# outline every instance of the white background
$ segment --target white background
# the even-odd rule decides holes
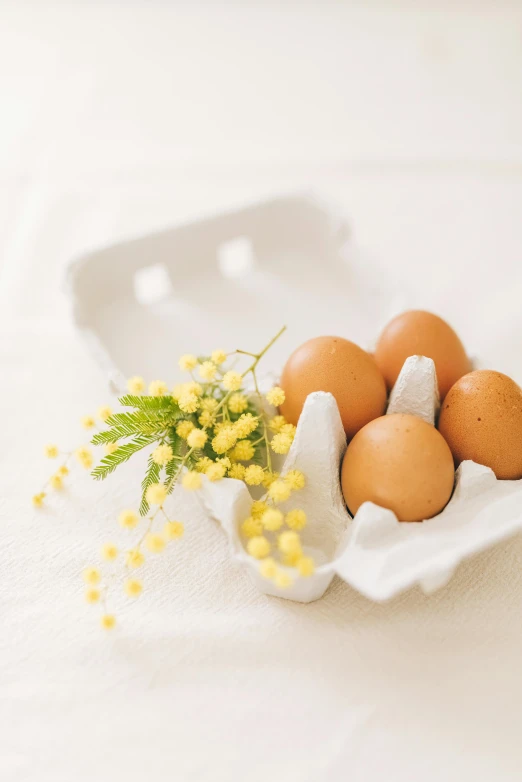
[[[450,318],[472,350],[522,382],[521,244],[522,206],[522,14],[519,3],[167,3],[169,2],[0,3],[0,284],[2,445],[0,555],[0,771],[1,779],[46,782],[134,779],[319,781],[521,779],[522,542],[517,538],[462,566],[449,586],[429,599],[415,590],[386,605],[373,605],[338,581],[316,605],[299,606],[258,596],[241,572],[231,567],[223,535],[194,507],[185,540],[149,567],[144,597],[120,615],[120,630],[109,638],[97,631],[96,614],[82,604],[81,569],[107,536],[119,538],[114,519],[119,509],[135,500],[131,490],[140,473],[132,467],[98,491],[81,477],[42,514],[33,513],[28,499],[48,474],[40,450],[51,439],[71,448],[83,438],[77,419],[107,399],[105,382],[74,333],[60,284],[67,262],[84,249],[281,191],[310,188],[337,202],[352,220],[355,239],[371,269],[391,272],[407,303],[433,308]]]

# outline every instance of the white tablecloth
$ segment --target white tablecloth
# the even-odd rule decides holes
[[[106,383],[72,329],[60,282],[67,261],[86,248],[281,190],[310,186],[337,202],[351,217],[358,249],[376,275],[390,268],[407,304],[431,307],[449,316],[475,352],[522,381],[521,291],[522,143],[520,12],[515,3],[489,8],[470,3],[449,7],[333,4],[273,5],[2,3],[0,31],[0,283],[2,448],[0,486],[0,777],[7,782],[175,780],[307,782],[318,780],[519,780],[521,776],[522,538],[514,539],[461,566],[449,585],[428,599],[415,589],[385,605],[374,605],[337,580],[322,601],[306,606],[261,597],[229,560],[225,538],[194,504],[184,540],[148,568],[144,596],[118,615],[120,627],[110,636],[98,630],[95,611],[83,603],[80,572],[106,538],[120,539],[114,519],[120,509],[132,503],[139,469],[131,465],[100,488],[83,475],[39,513],[29,503],[51,466],[39,456],[47,440],[71,447],[86,438],[77,421],[107,399]]]

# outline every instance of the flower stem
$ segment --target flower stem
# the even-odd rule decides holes
[[[243,377],[250,372],[253,372],[261,359],[279,338],[283,334],[287,327],[283,326],[279,331],[270,341],[263,349],[259,354],[249,354],[243,351],[238,350],[237,353],[241,353],[244,352],[245,354],[254,356],[255,360],[251,366],[243,373]]]

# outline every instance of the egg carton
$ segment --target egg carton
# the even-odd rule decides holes
[[[340,334],[363,345],[379,325],[401,309],[390,285],[379,275],[379,283],[350,241],[350,226],[337,209],[316,196],[290,195],[256,203],[90,252],[70,263],[66,288],[71,304],[72,318],[90,354],[107,375],[112,392],[123,392],[126,378],[135,373],[151,379],[169,374],[177,356],[187,351],[203,353],[214,347],[236,346],[239,321],[247,350],[267,343],[267,312],[282,312],[291,329],[264,358],[264,366],[276,373],[295,347],[318,334]],[[304,507],[310,520],[302,535],[306,552],[314,556],[317,566],[314,576],[296,579],[290,589],[280,590],[260,575],[258,561],[247,555],[238,525],[248,516],[252,499],[245,484],[228,478],[213,484],[206,480],[199,496],[209,515],[219,522],[229,538],[233,557],[246,568],[260,592],[307,603],[322,596],[335,574],[372,600],[385,600],[417,583],[428,593],[447,582],[459,562],[522,528],[522,481],[497,481],[490,469],[465,461],[457,472],[455,494],[439,516],[419,524],[399,523],[392,512],[366,502],[352,521],[340,491],[339,470],[347,443],[333,396],[319,392],[309,396],[298,425],[294,443],[281,468],[283,473],[296,467],[306,473],[308,484],[282,507]],[[434,424],[438,403],[435,374],[432,360],[416,356],[408,359],[389,398],[388,412],[412,413]],[[180,514],[191,511],[185,492],[175,492]]]
[[[296,577],[290,587],[282,589],[259,574],[260,563],[246,552],[239,529],[242,522],[249,515],[252,499],[245,483],[227,478],[216,485],[205,479],[201,497],[207,513],[219,522],[229,538],[233,557],[246,568],[254,584],[262,593],[305,603],[320,599],[336,574],[352,587],[371,600],[384,601],[417,584],[428,594],[445,585],[461,561],[512,535],[522,528],[522,481],[497,480],[492,470],[471,461],[462,462],[456,473],[456,483],[452,498],[440,514],[421,523],[400,523],[394,513],[369,502],[363,504],[353,519],[347,512],[341,492],[339,476],[341,464],[346,448],[346,439],[335,399],[330,393],[316,392],[308,396],[299,421],[294,442],[282,468],[283,475],[290,470],[299,468],[306,476],[308,485],[279,507],[286,512],[295,507],[304,508],[309,522],[301,534],[305,553],[313,557],[316,563],[316,571],[311,577]],[[403,413],[415,415],[434,425],[439,403],[435,367],[431,359],[415,355],[407,359],[391,393],[386,414]],[[283,568],[294,578],[296,573],[290,568]]]

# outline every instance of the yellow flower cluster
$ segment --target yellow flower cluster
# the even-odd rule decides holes
[[[227,468],[223,463],[215,462],[206,469],[205,474],[209,480],[213,482],[218,481],[225,477]]]
[[[219,405],[217,399],[210,397],[206,397],[201,400],[201,409],[206,412],[213,413],[216,411]]]
[[[138,515],[132,510],[123,510],[118,517],[119,523],[122,527],[127,529],[131,529],[137,526],[139,519]]]
[[[53,475],[49,478],[49,483],[52,488],[56,490],[61,490],[63,487],[63,480],[62,476],[58,473]]]
[[[228,477],[234,479],[244,481],[246,473],[246,467],[241,464],[235,463],[231,465],[228,471]]]
[[[212,424],[213,418],[211,413],[204,409],[198,417],[198,423],[204,428],[208,427]]]
[[[184,412],[190,414],[195,413],[199,406],[199,401],[198,397],[195,393],[189,392],[180,395],[178,402],[180,409]]]
[[[201,475],[197,472],[193,471],[189,471],[184,474],[182,480],[182,484],[185,489],[190,490],[196,490],[200,488],[202,484]]]
[[[101,554],[103,559],[109,561],[116,559],[118,555],[118,550],[114,543],[110,542],[106,542],[102,547]]]
[[[161,553],[165,547],[166,543],[165,538],[161,534],[157,533],[148,533],[145,538],[145,544],[149,551],[153,553]]]
[[[163,529],[163,533],[164,537],[168,540],[174,540],[179,538],[183,536],[184,532],[184,526],[182,522],[176,521],[167,521]]]
[[[282,428],[288,423],[283,415],[277,415],[269,421],[269,427],[273,432],[277,433],[281,432]]]
[[[257,465],[250,465],[245,469],[244,481],[249,485],[253,486],[257,486],[262,484],[265,476],[265,472],[261,466]]]
[[[284,480],[290,486],[292,490],[298,490],[303,489],[306,484],[305,476],[298,470],[291,470],[286,473]]]
[[[270,485],[265,500],[257,500],[252,503],[250,515],[240,526],[241,533],[246,540],[246,549],[249,555],[260,561],[259,570],[262,576],[272,581],[281,589],[292,585],[296,576],[308,577],[314,573],[315,567],[313,559],[304,553],[299,533],[305,528],[307,521],[306,513],[302,509],[294,508],[285,513],[276,504],[290,499],[292,492],[304,488],[306,481],[304,475],[298,470],[291,470],[282,478],[277,477]],[[290,573],[294,570],[295,576]]]
[[[217,367],[215,363],[211,361],[205,361],[199,365],[199,374],[202,379],[206,381],[211,381],[215,379],[217,372]]]
[[[143,589],[142,583],[139,579],[131,578],[126,580],[124,586],[126,594],[131,598],[135,598],[139,596]]]
[[[82,446],[75,451],[75,456],[79,463],[86,469],[91,469],[93,462],[93,456],[91,451],[89,448]]]
[[[251,433],[255,431],[259,423],[259,419],[250,413],[243,413],[234,425],[234,430],[238,439],[248,437]]]
[[[244,394],[240,393],[234,393],[229,397],[228,407],[230,411],[235,414],[239,414],[244,412],[248,406],[248,399]]]
[[[274,435],[271,442],[271,447],[274,452],[280,454],[285,454],[289,451],[293,441],[293,435],[286,433],[279,433]]]
[[[172,447],[166,444],[161,444],[153,451],[152,456],[153,461],[157,464],[161,466],[165,465],[172,460],[173,456],[173,452]]]
[[[222,350],[219,349],[212,352],[211,356],[211,360],[218,366],[219,366],[225,362],[227,358],[227,354]]]
[[[197,357],[191,354],[186,354],[181,356],[179,360],[179,366],[182,371],[189,371],[194,370],[198,363]]]
[[[145,561],[145,557],[141,549],[142,545],[150,552],[154,554],[159,554],[164,551],[169,542],[181,538],[184,534],[184,526],[182,522],[172,520],[167,517],[163,508],[159,507],[149,518],[149,527],[147,532],[141,537],[136,546],[127,550],[125,556],[125,564],[127,575],[123,582],[123,590],[128,597],[134,599],[140,596],[143,590],[143,582],[139,579],[129,575],[128,571],[142,567]],[[102,574],[99,568],[90,565],[83,572],[83,579],[87,586],[85,593],[85,600],[91,604],[103,602],[104,612],[101,617],[101,626],[108,630],[115,626],[116,620],[113,614],[107,613],[106,604],[107,586],[103,584]],[[138,523],[139,517],[132,509],[125,509],[118,516],[119,525],[126,529],[133,529]],[[118,547],[112,542],[108,540],[101,548],[100,554],[102,559],[109,563],[118,559],[119,555]],[[160,500],[166,490],[163,484],[154,484],[149,487],[154,500]],[[160,509],[167,520],[160,532],[154,531],[152,526]]]
[[[284,479],[273,469],[271,454],[288,452],[296,430],[281,416],[270,417],[258,389],[256,370],[259,361],[284,329],[258,354],[239,350],[229,354],[220,349],[202,358],[187,353],[178,360],[180,368],[189,374],[188,382],[178,383],[171,391],[165,380],[155,379],[147,385],[143,377],[136,375],[128,379],[127,387],[130,397],[119,402],[135,411],[115,415],[107,404],[98,408],[95,415],[86,415],[80,420],[85,429],[94,430],[101,421],[108,430],[95,432],[91,444],[104,448],[105,456],[94,470],[93,477],[103,479],[145,443],[152,443],[140,512],[148,515],[146,528],[138,533],[140,538],[124,551],[112,541],[105,542],[99,552],[104,574],[94,566],[84,571],[86,601],[103,605],[101,625],[110,630],[116,625],[115,616],[107,610],[108,581],[105,577],[105,568],[111,568],[111,580],[120,564],[126,569],[122,589],[128,597],[137,598],[143,590],[143,582],[131,576],[131,571],[144,566],[146,551],[157,554],[165,550],[168,543],[184,536],[184,524],[169,518],[165,509],[166,500],[178,479],[187,490],[198,490],[204,481],[216,482],[226,477],[243,481],[249,486],[263,486],[267,491],[267,500],[253,502],[250,516],[242,526],[249,552],[263,563],[264,568],[274,545],[272,537],[287,532],[297,534],[307,522],[304,512],[296,510],[284,513],[274,505],[289,498],[292,492],[304,487],[304,477],[297,471],[291,471]],[[48,487],[57,491],[63,488],[71,459],[89,471],[94,465],[94,456],[90,447],[82,446],[64,455],[66,460],[33,498],[35,508],[43,505]],[[140,517],[133,509],[125,509],[118,516],[119,527],[130,533],[139,525]],[[277,407],[284,403],[284,391],[276,385],[266,395],[266,402]],[[250,357],[248,366],[242,373],[225,365],[229,355],[244,360],[244,356]],[[48,458],[58,458],[59,452],[57,445],[49,444],[44,451]],[[243,391],[245,379],[250,373],[255,391],[248,395]],[[273,577],[281,583],[286,574],[278,568]],[[281,557],[297,559],[297,555],[285,553],[275,546]],[[158,516],[163,520],[161,528],[156,528]]]
[[[224,375],[222,383],[224,388],[229,391],[237,391],[241,388],[242,382],[242,376],[237,372],[233,371],[229,371]]]
[[[145,388],[145,382],[142,376],[132,376],[127,382],[127,388],[130,394],[137,395],[142,394]]]
[[[69,475],[70,470],[67,465],[70,459],[73,454],[65,453],[66,458],[54,474],[49,477],[44,485],[43,490],[32,496],[32,503],[35,508],[42,508],[47,494],[46,492],[47,486],[55,491],[61,491],[64,487],[64,478]],[[86,447],[80,447],[74,453],[74,455],[81,466],[89,470],[93,464],[93,456],[91,450]],[[47,458],[52,459],[57,458],[60,452],[58,446],[54,444],[47,444],[44,449],[44,453]],[[90,416],[85,416],[81,421],[86,428],[90,428],[95,425],[95,420]],[[99,413],[100,418],[105,409],[100,408]],[[111,415],[110,409],[106,408],[109,412]]]
[[[43,505],[46,495],[43,491],[33,495],[32,500],[33,506],[37,508],[41,508]]]
[[[283,524],[284,520],[284,514],[278,509],[273,507],[269,507],[263,514],[260,520],[261,524],[266,530],[271,531],[276,531],[280,529]]]
[[[193,421],[185,420],[179,423],[176,428],[176,432],[181,438],[186,440],[191,432],[196,426],[191,422]]]
[[[149,385],[149,395],[152,396],[157,397],[166,395],[168,391],[168,386],[164,381],[160,380],[154,380]]]
[[[266,399],[272,406],[278,407],[285,402],[285,394],[283,389],[275,385],[266,395]]]
[[[289,499],[292,491],[291,485],[284,480],[277,479],[273,481],[268,489],[268,496],[275,502],[284,502]]]
[[[203,448],[208,439],[208,435],[204,430],[195,428],[189,432],[187,439],[188,444],[190,448],[199,449]]]
[[[236,444],[232,450],[230,455],[232,460],[239,461],[249,461],[254,457],[255,451],[254,447],[249,440],[239,440]]]
[[[155,505],[162,506],[167,496],[168,491],[166,486],[160,483],[152,483],[147,489],[145,495],[147,502],[151,505]]]
[[[126,559],[126,563],[127,567],[134,568],[138,568],[142,566],[145,560],[143,553],[137,548],[135,549],[130,549],[127,553]]]
[[[271,441],[271,447],[274,452],[280,454],[285,454],[289,451],[295,436],[296,430],[295,426],[286,422],[283,416],[277,416],[269,422],[269,426],[275,433]]]
[[[231,457],[239,461],[244,460],[250,460],[254,455],[253,447],[249,441],[245,441],[240,445],[238,442],[249,436],[258,427],[259,419],[250,413],[246,413],[241,415],[238,420],[219,428],[218,432],[212,441],[212,447],[217,454],[222,454],[236,448],[239,444],[239,450],[231,454]]]
[[[237,435],[232,424],[221,428],[217,435],[212,439],[212,449],[218,454],[222,454],[234,447],[237,441]]]

